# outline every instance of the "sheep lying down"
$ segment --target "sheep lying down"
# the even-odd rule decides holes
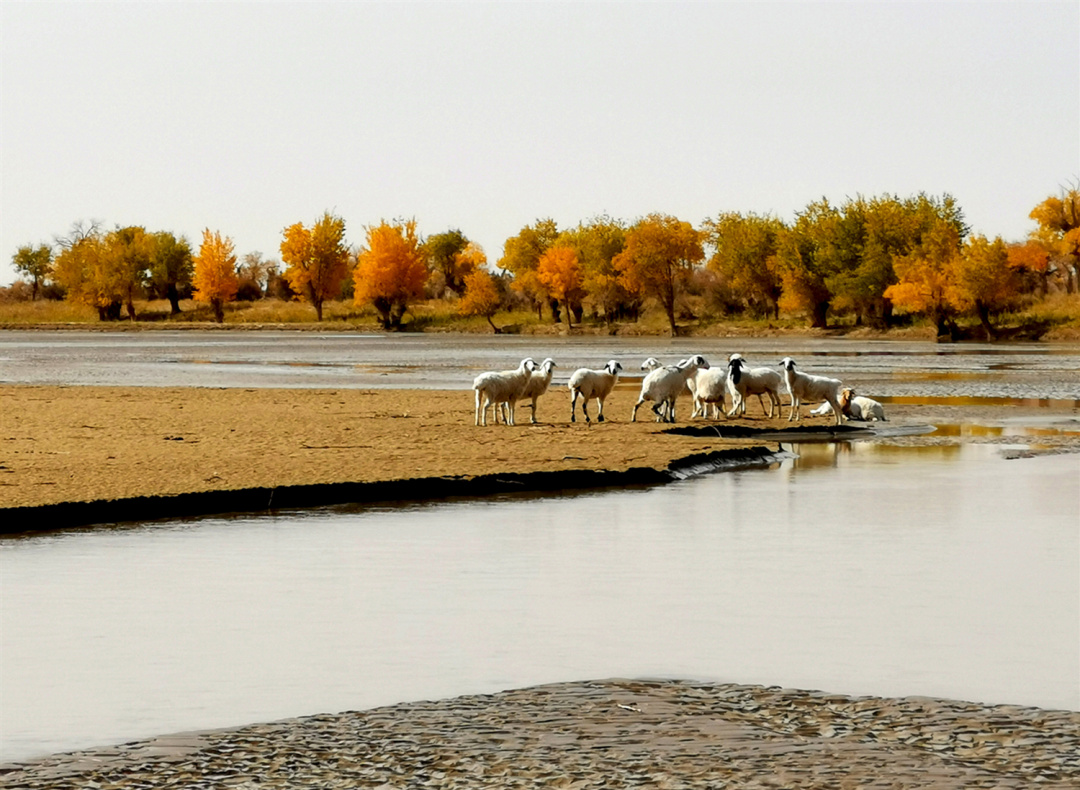
[[[856,395],[852,388],[843,388],[840,396],[841,412],[848,420],[871,421],[887,421],[884,412],[883,406],[880,402],[868,397]],[[833,410],[829,402],[825,402],[810,412],[814,415],[819,416],[831,414]]]

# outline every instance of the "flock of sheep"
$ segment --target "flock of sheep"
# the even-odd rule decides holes
[[[790,400],[789,421],[801,419],[800,408],[803,403],[822,403],[811,413],[820,415],[832,412],[838,426],[844,417],[855,420],[885,420],[884,409],[878,401],[857,394],[838,379],[802,373],[789,356],[781,360],[778,371],[768,367],[750,367],[740,353],[730,355],[726,368],[712,368],[704,357],[696,355],[672,365],[665,365],[650,356],[640,367],[646,371],[639,397],[633,408],[631,422],[636,421],[637,409],[646,401],[651,401],[657,421],[674,422],[677,397],[687,391],[693,396],[694,408],[691,417],[719,418],[729,395],[732,405],[726,416],[746,415],[746,398],[755,394],[770,419],[781,411],[780,389],[785,386]],[[494,421],[498,424],[500,413],[504,424],[514,425],[516,403],[530,401],[532,422],[536,423],[537,400],[548,390],[556,363],[548,357],[539,366],[530,358],[525,358],[515,370],[482,373],[474,379],[475,401],[475,424],[486,426],[488,409],[492,409]],[[587,423],[591,421],[587,407],[590,400],[598,401],[597,421],[604,422],[604,402],[613,389],[623,369],[619,361],[611,360],[600,370],[584,368],[575,371],[568,382],[571,398],[571,422],[575,422],[578,398],[582,398],[582,412]],[[767,409],[763,396],[769,399]]]

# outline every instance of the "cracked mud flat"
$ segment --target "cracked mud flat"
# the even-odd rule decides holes
[[[1080,782],[1080,713],[918,698],[849,697],[788,689],[672,681],[611,680],[555,684],[488,695],[401,704],[369,711],[313,716],[233,729],[170,736],[1,766],[0,783],[9,788],[197,788],[472,787],[911,788],[992,788],[1077,787]]]

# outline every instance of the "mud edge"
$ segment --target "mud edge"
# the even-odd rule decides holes
[[[0,508],[0,534],[9,535],[128,522],[139,522],[233,514],[244,514],[339,505],[429,501],[453,498],[469,498],[516,493],[545,493],[616,487],[657,485],[673,481],[678,470],[712,464],[719,468],[763,464],[771,461],[777,452],[765,447],[751,447],[701,453],[678,459],[665,468],[635,467],[623,471],[601,470],[579,470],[494,474],[471,477],[451,476],[370,482],[356,482],[253,488],[81,502],[67,502],[36,506]]]

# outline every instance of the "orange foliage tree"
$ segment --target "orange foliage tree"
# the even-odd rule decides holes
[[[695,266],[705,258],[700,234],[688,223],[669,215],[652,214],[634,224],[626,234],[625,249],[612,260],[619,273],[620,283],[632,294],[654,299],[662,306],[668,318],[672,335],[677,335],[675,307],[680,291],[685,285]]]
[[[636,314],[637,305],[620,283],[613,260],[625,247],[626,228],[623,223],[606,216],[598,216],[573,228],[560,233],[555,243],[561,247],[568,247],[574,250],[581,268],[582,276],[581,286],[585,293],[584,299],[570,306],[580,322],[583,311],[582,301],[589,301],[598,313],[602,311],[606,322],[610,324],[617,315]]]
[[[416,232],[415,219],[400,223],[389,224],[384,221],[368,228],[366,246],[359,254],[354,272],[354,300],[357,305],[372,304],[378,313],[384,329],[399,328],[410,301],[421,297],[428,274],[425,255]]]
[[[497,264],[500,268],[510,272],[513,276],[512,288],[528,297],[537,309],[538,318],[542,318],[543,304],[548,303],[551,310],[553,320],[559,322],[559,304],[550,295],[536,273],[540,258],[554,243],[559,234],[554,220],[550,219],[538,219],[534,225],[522,228],[518,235],[508,238],[504,243],[504,252]]]
[[[1041,296],[1045,296],[1048,290],[1049,261],[1050,255],[1044,244],[1036,239],[1030,239],[1026,242],[1010,244],[1007,249],[1009,264],[1021,277],[1034,280],[1036,284],[1034,289]]]
[[[282,258],[287,267],[283,275],[292,290],[299,294],[303,294],[316,310],[317,320],[322,321],[324,301],[340,297],[342,284],[348,275],[348,250],[344,241],[345,227],[344,220],[327,212],[309,230],[299,222],[283,230],[284,238],[280,246]]]
[[[899,312],[912,312],[925,314],[934,322],[938,336],[951,335],[955,329],[951,286],[954,268],[960,253],[959,231],[955,225],[945,220],[938,220],[924,236],[915,250],[909,254],[895,259],[894,268],[899,281],[888,287],[884,294]]]
[[[493,277],[486,268],[476,268],[464,277],[464,293],[458,305],[458,312],[464,316],[484,316],[493,329],[494,333],[499,334],[502,330],[492,321],[493,317],[501,305],[501,297],[496,283]]]
[[[1029,215],[1040,227],[1031,235],[1044,244],[1064,272],[1067,293],[1074,293],[1077,289],[1080,278],[1080,189],[1073,188],[1068,190],[1062,190],[1060,196],[1048,198],[1036,206]]]
[[[215,232],[205,229],[198,254],[194,259],[193,296],[196,301],[207,302],[211,305],[217,322],[222,323],[224,319],[223,304],[235,299],[239,283],[236,268],[237,261],[232,240],[228,237],[222,237],[219,232]]]
[[[539,260],[536,273],[537,277],[553,298],[560,300],[563,304],[568,327],[572,325],[571,315],[574,304],[579,304],[585,294],[582,288],[583,274],[575,251],[567,247],[552,247],[545,252]]]

